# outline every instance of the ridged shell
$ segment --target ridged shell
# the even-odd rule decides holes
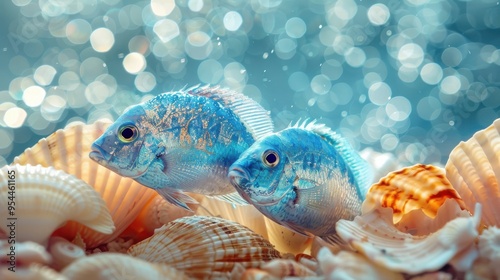
[[[166,263],[184,271],[188,276],[198,278],[227,278],[236,262],[247,268],[257,267],[267,261],[280,257],[280,253],[266,240],[261,236],[253,232],[249,229],[235,222],[216,217],[200,216],[188,216],[176,220],[157,230],[153,236],[131,247],[127,252],[131,255],[154,263]]]
[[[115,229],[109,213],[103,200],[95,190],[84,182],[60,170],[56,170],[51,167],[13,165],[15,166],[5,166],[0,169],[0,210],[0,219],[6,222],[0,223],[2,231],[9,232],[8,224],[11,222],[15,223],[15,233],[16,241],[32,241],[46,245],[50,235],[65,222],[72,220],[105,234],[111,234]],[[9,198],[12,193],[15,197],[15,209],[8,210],[7,204],[14,202]],[[10,218],[17,218],[11,221]]]
[[[357,217],[353,221],[341,220],[336,225],[337,233],[353,247],[375,263],[395,271],[413,274],[436,270],[448,263],[454,265],[457,270],[462,271],[469,269],[477,254],[474,242],[478,235],[478,229],[480,222],[480,213],[476,213],[474,217],[460,217],[452,220],[437,231],[427,236],[415,236],[400,231],[394,227],[392,220],[392,210],[388,208],[378,208],[370,212]]]
[[[289,253],[296,254],[304,252],[309,247],[312,240],[309,237],[298,234],[291,230],[272,221],[266,217],[251,205],[235,205],[216,199],[207,196],[203,201],[202,206],[198,209],[197,214],[215,216],[221,217],[241,224],[249,228],[253,231],[261,235],[272,243],[277,250],[283,253]]]
[[[460,195],[469,209],[473,210],[475,204],[480,202],[483,207],[482,212],[483,222],[487,225],[493,225],[500,226],[500,207],[498,207],[500,200],[500,185],[499,187],[500,171],[500,119],[496,119],[488,128],[476,132],[470,139],[465,142],[461,142],[453,149],[445,166],[447,178]]]
[[[14,159],[14,163],[50,166],[62,170],[79,178],[91,185],[100,195],[106,203],[116,228],[115,232],[110,235],[103,235],[79,224],[70,221],[62,228],[55,233],[71,241],[79,233],[89,249],[112,240],[121,234],[132,222],[142,209],[144,205],[156,195],[155,191],[145,187],[131,179],[123,177],[98,164],[89,158],[92,142],[99,137],[109,125],[109,123],[99,121],[91,125],[77,124],[58,130],[46,138],[41,139],[36,145],[27,149],[20,155]]]
[[[263,265],[259,268],[269,273],[270,275],[281,278],[283,277],[290,276],[304,277],[309,276],[317,276],[317,274],[313,271],[304,265],[294,260],[284,259],[276,259],[268,262]]]
[[[384,280],[388,279],[395,280],[403,280],[404,278],[401,273],[393,272],[370,261],[363,256],[354,252],[342,251],[335,255],[327,248],[321,248],[318,253],[318,261],[322,271],[324,274],[324,279],[334,280],[335,279],[363,279]]]
[[[194,215],[196,213],[184,209],[168,202],[160,195],[156,195],[150,202],[146,204],[136,218],[122,234],[121,237],[132,237],[137,243],[154,234],[154,230],[176,219],[181,217]],[[199,194],[189,193],[188,195],[200,202],[205,198]],[[199,204],[187,204],[194,211],[198,210]]]
[[[168,279],[185,280],[189,279],[183,272],[179,271],[172,267],[165,264],[154,264],[125,254],[113,253],[102,253],[79,259],[64,269],[61,273],[69,279],[74,280],[113,280],[134,279],[149,280]]]
[[[426,215],[434,218],[440,206],[448,199],[454,199],[464,209],[466,207],[458,194],[446,178],[444,171],[437,167],[430,165],[417,164],[413,166],[404,168],[390,173],[370,188],[362,205],[362,212],[366,213],[379,206],[392,208],[394,212],[393,218],[395,223],[399,221],[404,214],[416,209],[422,209]]]

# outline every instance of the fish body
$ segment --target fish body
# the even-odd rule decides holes
[[[355,152],[345,140],[325,126],[313,122],[293,126],[279,132],[268,135],[255,142],[249,149],[242,153],[237,161],[230,167],[228,176],[240,195],[265,215],[276,222],[304,235],[312,235],[324,237],[335,235],[335,223],[341,219],[351,220],[361,212],[361,204],[372,179],[370,166]]]
[[[146,102],[135,105],[121,115],[92,145],[92,151],[89,156],[100,164],[123,176],[130,177],[142,184],[156,190],[172,203],[187,209],[186,203],[196,203],[184,191],[215,196],[234,203],[245,203],[231,185],[227,177],[228,168],[238,158],[239,154],[245,150],[260,136],[272,132],[273,126],[268,113],[259,104],[240,93],[216,87],[205,86],[192,88],[182,91],[161,94]]]

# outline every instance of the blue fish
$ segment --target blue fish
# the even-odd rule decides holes
[[[252,204],[262,213],[272,220],[301,234],[325,237],[335,235],[335,223],[341,219],[351,220],[361,212],[361,205],[366,193],[372,182],[372,173],[371,166],[358,155],[345,139],[322,124],[317,124],[313,121],[295,125],[276,133],[270,134],[258,140],[233,163],[228,172],[228,177],[242,197]]]
[[[150,188],[154,189],[170,202],[185,209],[190,209],[185,203],[196,203],[196,201],[184,192],[198,193],[216,197],[237,204],[246,204],[232,186],[227,177],[228,168],[255,140],[273,131],[273,126],[269,113],[253,100],[240,93],[218,87],[198,86],[189,89],[161,94],[148,101],[134,106],[125,112],[93,143],[90,158],[102,165],[123,176],[129,177]]]

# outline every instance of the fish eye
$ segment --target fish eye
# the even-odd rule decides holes
[[[264,152],[262,156],[262,159],[265,165],[269,167],[275,167],[279,162],[279,157],[277,153],[275,151],[271,150],[268,150]]]
[[[125,125],[121,127],[118,132],[118,137],[120,141],[125,143],[129,143],[133,141],[137,138],[138,134],[138,130],[136,126],[132,125]]]

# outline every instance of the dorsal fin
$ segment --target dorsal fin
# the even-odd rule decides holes
[[[217,86],[212,87],[208,85],[204,86],[199,86],[199,85],[185,90],[185,93],[209,98],[220,103],[225,107],[233,111],[253,136],[255,140],[256,140],[274,131],[273,123],[269,113],[257,102],[241,93],[227,89],[224,89]]]
[[[366,194],[372,183],[373,177],[373,171],[371,167],[352,147],[346,139],[333,131],[325,125],[316,123],[316,119],[311,121],[307,119],[301,123],[300,119],[295,125],[290,124],[290,126],[288,127],[304,129],[316,133],[332,145],[344,159],[354,176],[363,199],[364,199]]]

